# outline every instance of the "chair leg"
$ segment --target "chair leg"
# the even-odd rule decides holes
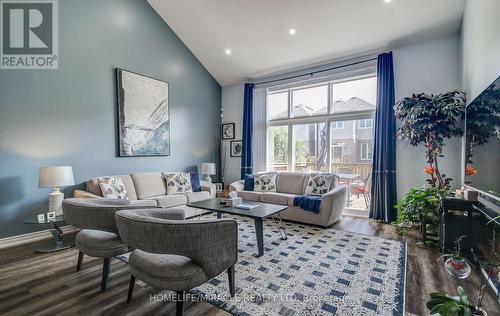
[[[133,275],[131,275],[130,280],[128,292],[127,299],[127,303],[130,303],[132,298],[135,282],[135,276]]]
[[[176,291],[176,316],[182,316],[183,312],[183,311],[184,291]]]
[[[103,292],[106,290],[107,284],[108,279],[110,270],[110,258],[104,258],[103,261],[102,279],[101,282],[101,291]]]
[[[231,297],[234,297],[235,293],[235,266],[233,265],[227,269],[228,278],[229,284],[229,288]]]
[[[80,271],[82,264],[84,256],[84,253],[80,251],[79,251],[77,259],[77,262],[76,271]]]

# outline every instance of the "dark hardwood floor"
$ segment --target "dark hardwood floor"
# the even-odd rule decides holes
[[[0,250],[0,315],[52,315],[56,314],[107,315],[172,315],[175,310],[175,303],[162,301],[150,303],[150,294],[159,293],[145,284],[136,283],[133,301],[129,304],[125,303],[129,280],[128,266],[118,260],[113,260],[107,292],[101,293],[99,289],[102,260],[85,257],[81,271],[75,272],[77,252],[74,248],[50,254],[39,254],[32,251],[39,246],[41,242]],[[440,254],[436,249],[418,244],[417,234],[413,232],[404,237],[397,234],[393,226],[361,218],[344,216],[342,220],[332,227],[339,229],[387,238],[408,241],[407,277],[406,282],[406,309],[408,314],[428,315],[425,305],[429,292],[436,290],[455,291],[459,283],[447,275],[441,262],[435,263]],[[230,315],[225,312],[205,302],[192,302],[185,304],[185,315]],[[461,282],[471,298],[475,299],[479,281],[478,273],[474,272],[468,280]],[[499,315],[499,307],[489,289],[483,304],[489,315]]]

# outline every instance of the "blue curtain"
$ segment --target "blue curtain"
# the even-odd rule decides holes
[[[393,62],[392,52],[380,54],[378,57],[377,76],[377,91],[376,108],[374,130],[374,141],[371,192],[372,198],[370,208],[370,217],[379,220],[390,222],[396,220],[397,216],[397,212],[394,206],[397,202],[396,181],[396,154],[395,150],[396,142],[396,121],[393,109],[395,102]]]
[[[246,174],[253,174],[252,159],[252,143],[253,121],[253,115],[252,111],[253,103],[253,97],[254,83],[246,83],[244,87],[244,99],[243,120],[242,143],[243,148],[242,149],[241,172],[241,179],[244,179]]]

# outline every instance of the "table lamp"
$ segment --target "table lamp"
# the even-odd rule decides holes
[[[64,198],[64,194],[60,190],[59,188],[67,186],[74,185],[74,178],[72,168],[71,166],[50,166],[48,167],[41,167],[39,173],[39,188],[52,188],[53,190],[49,195],[49,212],[56,212],[56,215],[63,215],[62,206],[62,202]]]
[[[214,175],[216,174],[216,170],[215,163],[206,163],[206,162],[201,164],[201,169],[200,173],[206,175],[206,177],[204,180],[208,182],[212,182],[210,175]]]

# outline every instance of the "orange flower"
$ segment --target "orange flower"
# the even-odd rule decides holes
[[[434,173],[434,168],[431,166],[430,165],[426,166],[423,170],[423,172],[428,174],[431,175]]]
[[[476,169],[472,166],[471,165],[467,165],[465,169],[465,174],[468,176],[473,176],[477,174],[477,169]]]

